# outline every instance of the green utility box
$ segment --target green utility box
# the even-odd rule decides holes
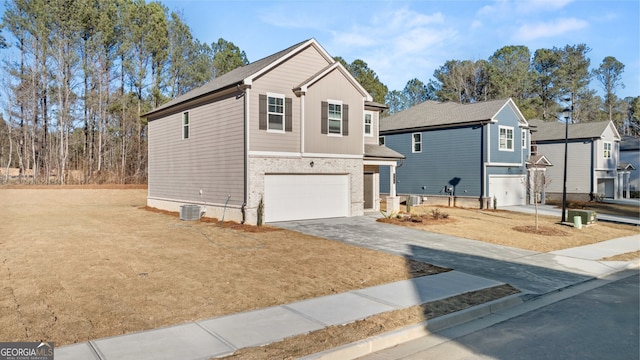
[[[575,217],[577,216],[581,217],[581,224],[586,225],[591,225],[597,222],[596,214],[597,215],[596,211],[592,210],[586,210],[568,209],[568,221],[573,222]]]

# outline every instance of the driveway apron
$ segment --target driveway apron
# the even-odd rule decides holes
[[[341,242],[401,256],[443,267],[451,268],[459,271],[510,284],[525,293],[535,296],[551,292],[591,279],[595,276],[616,270],[602,263],[594,262],[577,266],[560,259],[558,255],[541,253],[466,239],[377,222],[378,215],[366,215],[358,217],[323,219],[272,223],[270,225]]]

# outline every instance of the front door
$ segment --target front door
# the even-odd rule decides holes
[[[374,209],[374,173],[364,173],[364,209]]]

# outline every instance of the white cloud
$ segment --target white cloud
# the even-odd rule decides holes
[[[384,17],[379,16],[372,16],[367,23],[357,25],[343,31],[337,30],[333,31],[332,52],[339,54],[349,62],[358,59],[362,59],[380,76],[380,80],[391,89],[402,89],[408,80],[415,77],[422,79],[429,78],[435,67],[440,65],[440,58],[445,49],[447,44],[451,44],[458,34],[457,30],[448,25],[443,14],[439,12],[427,14],[418,12],[405,8],[401,8],[388,11]]]
[[[561,18],[548,22],[543,22],[535,24],[526,24],[521,26],[514,35],[514,39],[520,41],[529,41],[544,38],[548,38],[583,29],[589,26],[588,22],[580,19],[572,18]]]
[[[515,7],[517,12],[521,13],[542,12],[556,11],[565,7],[574,0],[529,0],[527,1],[518,1],[514,2]]]

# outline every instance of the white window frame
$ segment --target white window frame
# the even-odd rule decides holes
[[[499,126],[499,133],[498,131],[499,138],[498,142],[500,151],[514,151],[514,129],[513,127],[505,126]],[[505,130],[504,145],[503,143],[503,139],[502,130]],[[511,138],[509,138],[509,133],[511,133]],[[512,146],[509,146],[509,139],[510,141],[510,145]]]
[[[603,142],[603,158],[606,159],[611,159],[612,157],[612,152],[613,146],[612,142]]]
[[[286,110],[285,105],[285,96],[282,94],[271,93],[267,93],[267,132],[284,133],[285,131],[285,115]],[[272,111],[271,106],[271,99],[281,99],[281,104],[282,112]],[[273,128],[271,126],[271,116],[281,116],[281,129]],[[279,106],[277,103],[273,106]]]
[[[327,107],[328,112],[327,117],[328,124],[327,125],[327,132],[329,136],[342,136],[343,120],[343,110],[344,112],[343,102],[338,100],[331,100],[327,100],[328,104],[328,109]],[[331,110],[332,106],[340,106],[340,118],[334,117],[331,116],[332,112]],[[339,121],[340,126],[339,127],[338,132],[332,131],[331,125],[332,121],[335,122]]]
[[[364,114],[364,136],[371,137],[373,137],[373,112],[369,111],[365,111]],[[367,123],[367,117],[369,117],[369,123]]]
[[[379,136],[378,143],[379,145],[384,146],[385,146],[386,142],[386,140],[385,136]]]
[[[186,111],[182,113],[182,139],[185,140],[190,138],[190,126],[189,113],[190,112]]]
[[[422,151],[422,133],[413,133],[411,134],[412,144],[412,153],[421,153]],[[416,141],[416,135],[420,136],[418,141]],[[419,150],[416,150],[416,145],[419,145]]]
[[[526,129],[522,129],[521,133],[522,135],[522,140],[521,138],[522,144],[522,149],[526,149],[527,147],[527,133]]]

